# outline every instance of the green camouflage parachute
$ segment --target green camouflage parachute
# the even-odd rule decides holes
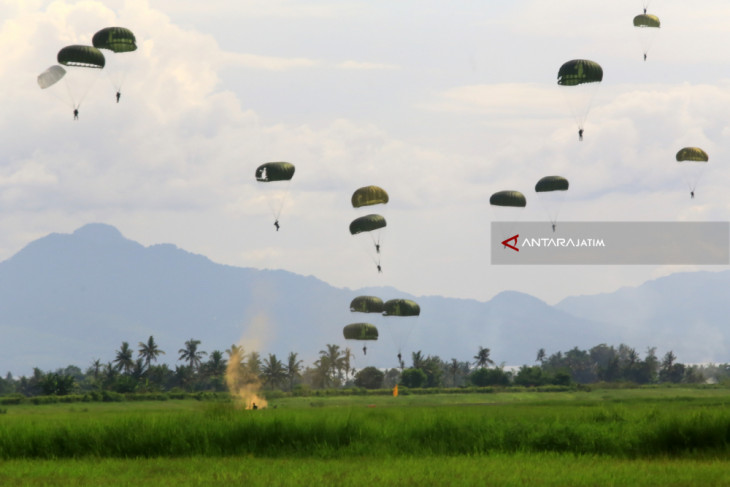
[[[634,17],[633,22],[634,27],[647,28],[645,27],[653,28],[660,28],[660,21],[658,17],[654,15],[648,14],[641,14]]]
[[[380,298],[373,296],[358,296],[351,301],[350,308],[351,312],[376,313],[382,313],[383,309],[383,302]]]
[[[676,155],[676,160],[679,162],[691,161],[692,162],[708,162],[709,158],[706,152],[700,148],[694,147],[685,147],[678,151]]]
[[[677,152],[676,159],[679,164],[682,175],[691,192],[691,197],[694,198],[695,190],[706,166],[709,160],[708,154],[703,149],[696,147],[684,147]]]
[[[558,216],[565,194],[569,187],[568,180],[560,176],[547,176],[542,178],[536,183],[535,188],[538,199],[547,212],[552,225],[553,231],[555,231]]]
[[[368,232],[386,227],[386,221],[383,216],[375,214],[370,214],[356,219],[351,222],[349,228],[350,234],[355,235],[364,232]]]
[[[505,190],[507,191],[500,191],[493,194],[490,198],[490,204],[494,206],[515,207],[526,207],[526,198],[521,192],[517,191]]]
[[[560,176],[547,176],[540,179],[537,183],[535,187],[535,192],[565,191],[569,189],[569,184],[568,180]]]
[[[352,206],[355,208],[359,208],[363,206],[367,206],[379,204],[385,204],[389,202],[389,197],[386,191],[379,187],[371,185],[357,189],[353,194],[351,198]]]
[[[268,162],[261,165],[256,169],[255,176],[257,181],[261,182],[284,181],[291,180],[295,171],[295,167],[293,164],[286,162]]]
[[[594,97],[603,78],[603,71],[600,65],[592,60],[576,59],[564,63],[560,68],[557,77],[557,82],[575,120],[579,130],[579,140],[582,140],[584,126]]]
[[[344,338],[348,340],[378,340],[378,331],[376,327],[369,323],[354,323],[345,326],[343,329]]]
[[[50,94],[58,97],[74,109],[74,118],[78,117],[78,109],[102,72],[106,64],[105,58],[102,52],[92,46],[78,45],[72,45],[62,48],[57,54],[57,62],[65,67],[66,73],[63,77],[64,90],[55,89],[49,90]]]
[[[131,30],[123,27],[107,27],[94,34],[92,41],[94,47],[98,49],[106,49],[118,53],[131,52],[137,49],[135,37]]]
[[[385,302],[383,306],[383,316],[388,317],[383,320],[397,347],[399,364],[402,360],[402,351],[408,341],[411,334],[420,314],[420,306],[414,301],[406,299],[392,299]]]
[[[107,59],[107,63],[105,72],[116,93],[117,104],[121,95],[122,86],[125,82],[127,74],[131,69],[135,56],[130,56],[129,53],[137,50],[135,35],[129,29],[122,27],[107,27],[95,33],[92,39],[93,46],[98,49],[103,49],[111,52]]]
[[[105,65],[105,58],[102,52],[98,49],[92,46],[76,45],[73,45],[62,48],[57,54],[57,60],[61,65],[102,69]]]
[[[383,316],[400,316],[404,317],[413,316],[420,316],[420,306],[414,301],[406,299],[393,299],[385,302],[383,306]]]
[[[597,63],[593,61],[581,59],[577,59],[566,62],[560,67],[557,78],[558,80],[558,85],[565,86],[574,86],[589,83],[601,82],[603,77],[603,71],[601,66]]]
[[[638,39],[641,45],[644,56],[644,60],[646,61],[648,52],[652,45],[657,32],[659,32],[660,24],[659,18],[654,15],[644,13],[634,17],[633,22]]]

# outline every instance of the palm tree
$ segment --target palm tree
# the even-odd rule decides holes
[[[113,362],[109,362],[103,366],[104,381],[107,386],[113,384],[116,379],[118,372],[116,368],[112,363]]]
[[[218,350],[214,350],[210,355],[209,361],[205,365],[207,373],[214,377],[221,376],[225,373],[227,365],[226,361],[223,357],[223,353]]]
[[[480,346],[477,355],[474,356],[475,361],[475,365],[479,368],[484,368],[490,365],[494,365],[494,361],[490,357],[490,348],[484,348]]]
[[[332,379],[330,375],[330,365],[329,360],[326,354],[321,354],[319,359],[313,363],[314,367],[312,373],[313,385],[316,387],[326,388],[332,385]]]
[[[449,366],[449,371],[451,374],[452,382],[452,386],[455,387],[457,386],[457,376],[461,370],[461,366],[457,359],[453,358],[451,359],[451,363]]]
[[[342,376],[341,371],[343,367],[343,358],[338,345],[334,344],[326,344],[327,350],[320,350],[321,364],[322,366],[326,365],[328,374],[330,379],[333,383],[338,383]]]
[[[263,364],[262,375],[266,384],[270,385],[274,389],[285,380],[287,376],[285,367],[281,361],[277,359],[275,354],[269,354],[268,358],[264,359]]]
[[[90,368],[89,369],[93,374],[94,380],[97,382],[101,367],[101,363],[100,359],[95,359],[92,363]]]
[[[159,349],[158,345],[156,344],[152,335],[151,335],[148,340],[146,344],[142,342],[139,342],[138,356],[144,360],[145,366],[148,370],[152,361],[157,361],[157,357],[161,354],[165,354],[165,352]]]
[[[179,350],[179,360],[183,361],[187,361],[191,370],[195,370],[200,367],[202,357],[208,353],[202,351],[198,351],[197,348],[202,341],[191,339],[185,342],[185,348]]]
[[[541,363],[542,364],[543,364],[546,358],[546,353],[544,348],[540,348],[538,351],[536,359],[536,361]]]
[[[420,351],[412,352],[412,359],[413,365],[411,366],[415,369],[419,369],[423,368],[425,361],[421,351],[419,350]]]
[[[287,364],[285,367],[286,376],[289,381],[289,390],[292,391],[294,384],[294,380],[299,377],[301,377],[301,369],[302,361],[297,360],[297,353],[293,352],[289,352]]]
[[[132,370],[131,374],[135,379],[139,379],[143,377],[147,368],[145,367],[143,359],[140,357],[134,362],[134,366]]]
[[[191,366],[183,365],[176,365],[174,373],[175,382],[180,386],[187,389],[189,385],[192,381],[193,375],[193,369]]]
[[[349,381],[349,373],[351,369],[351,361],[354,356],[351,349],[347,347],[342,354],[341,361],[345,374],[345,382]],[[354,367],[352,370],[354,375]]]
[[[123,370],[126,375],[131,371],[134,366],[133,353],[132,349],[129,346],[128,342],[124,341],[120,349],[116,353],[116,357],[113,362],[116,364],[117,370]]]

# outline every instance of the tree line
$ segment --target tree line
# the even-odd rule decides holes
[[[173,368],[157,361],[165,354],[151,335],[146,342],[139,342],[136,351],[125,340],[115,352],[113,359],[105,363],[95,358],[85,370],[75,365],[46,372],[34,367],[32,376],[15,378],[9,372],[5,378],[0,377],[0,395],[19,394],[26,396],[78,394],[93,391],[110,391],[118,393],[142,393],[176,391],[227,391],[226,374],[239,382],[254,384],[264,390],[295,391],[299,389],[335,389],[347,387],[358,387],[370,389],[391,388],[397,384],[411,388],[423,388],[485,386],[532,386],[586,384],[601,382],[642,384],[675,383],[730,382],[730,364],[710,365],[689,365],[680,363],[672,351],[666,352],[660,360],[654,347],[648,348],[642,359],[635,349],[623,344],[617,347],[601,344],[584,351],[576,347],[565,352],[560,351],[548,356],[543,348],[538,350],[534,364],[508,369],[502,364],[498,365],[490,358],[490,348],[479,347],[471,361],[443,360],[439,356],[424,355],[420,350],[412,353],[410,368],[401,360],[401,367],[382,370],[375,367],[354,368],[352,350],[328,343],[313,363],[306,367],[295,352],[290,352],[284,361],[270,353],[264,358],[256,351],[247,351],[235,344],[224,351],[214,350],[209,353],[200,349],[201,341],[193,339],[187,340],[177,352],[178,362]]]

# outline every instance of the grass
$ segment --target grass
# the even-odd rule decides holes
[[[185,401],[32,405],[7,406],[7,413],[0,416],[0,485],[198,485],[227,481],[257,485],[310,485],[316,481],[331,485],[526,485],[729,485],[730,391],[720,389],[636,389],[584,392],[415,395],[398,397],[374,396],[283,398],[270,401],[269,410],[243,411],[226,402]]]
[[[442,486],[491,486],[514,487],[528,485],[532,487],[599,486],[699,486],[706,487],[730,485],[730,470],[726,462],[719,460],[687,459],[645,459],[637,460],[617,459],[598,456],[580,456],[553,454],[518,454],[480,456],[383,458],[374,463],[363,458],[327,459],[281,459],[238,457],[210,458],[206,457],[134,459],[22,460],[5,461],[0,468],[0,484],[5,487],[24,486],[94,486],[175,487],[216,485],[279,486],[309,487],[313,485],[361,486],[366,485],[396,485],[405,487]]]
[[[730,411],[725,407],[728,395],[640,397],[633,393],[608,399],[555,393],[535,399],[488,394],[478,402],[453,403],[461,398],[454,395],[396,398],[328,398],[309,400],[308,406],[292,399],[282,400],[280,408],[245,412],[226,402],[198,402],[103,404],[74,408],[55,405],[23,406],[10,410],[0,421],[0,458],[114,458],[253,455],[274,458],[294,457],[343,458],[364,455],[382,457],[433,455],[476,455],[523,452],[549,452],[611,456],[629,458],[667,455],[678,456],[696,453],[726,455],[730,446]],[[476,399],[464,394],[462,401]]]

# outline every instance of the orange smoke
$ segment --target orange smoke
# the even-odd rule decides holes
[[[246,409],[265,408],[268,404],[265,398],[258,395],[260,389],[262,384],[258,376],[250,371],[242,362],[243,357],[235,352],[229,359],[225,376],[227,385],[230,393],[241,406]]]

